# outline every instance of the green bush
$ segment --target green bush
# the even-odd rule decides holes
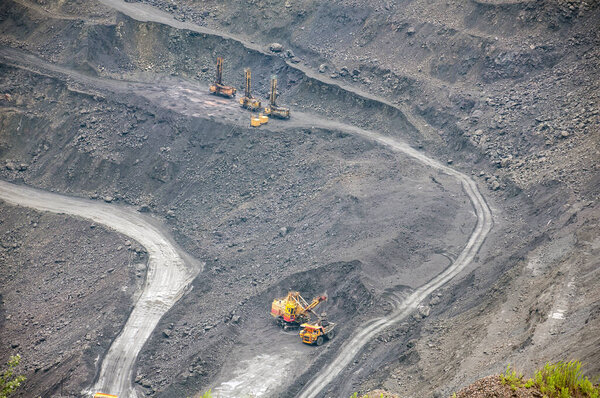
[[[523,381],[523,373],[518,373],[514,370],[511,370],[510,365],[508,365],[505,371],[505,373],[500,375],[501,382],[505,385],[509,385],[514,392],[518,388],[525,387],[525,383]]]
[[[16,356],[11,356],[8,362],[8,369],[0,373],[0,398],[6,398],[10,396],[26,379],[23,375],[14,376],[14,368],[17,367],[20,361],[21,357],[17,354]]]
[[[513,370],[508,365],[504,374],[500,375],[501,384],[508,385],[514,391],[519,388],[531,388],[536,387],[543,394],[545,398],[568,398],[575,397],[600,398],[600,388],[594,385],[588,378],[583,376],[581,372],[581,364],[579,361],[561,362],[553,364],[547,363],[544,368],[536,372],[533,379],[524,380],[523,375]]]
[[[572,396],[580,396],[592,398],[599,398],[600,392],[600,388],[593,385],[591,381],[581,373],[581,363],[578,361],[561,362],[553,364],[547,363],[544,368],[535,373],[535,382],[541,392],[551,398],[557,397],[560,398],[569,398]]]

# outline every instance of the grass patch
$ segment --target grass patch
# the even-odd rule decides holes
[[[505,372],[500,377],[502,384],[507,385],[514,391],[520,388],[536,388],[542,393],[545,398],[600,398],[600,387],[596,386],[586,377],[581,372],[581,363],[578,361],[570,361],[568,362],[560,362],[552,364],[548,363],[540,370],[536,372],[534,378],[525,380],[522,373],[518,373],[508,366]]]

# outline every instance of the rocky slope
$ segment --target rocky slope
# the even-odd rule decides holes
[[[131,308],[135,291],[144,281],[146,260],[143,248],[124,237],[90,222],[65,216],[47,214],[2,204],[0,208],[0,261],[2,265],[0,276],[0,339],[2,343],[2,363],[10,355],[21,354],[22,359],[19,371],[28,378],[19,393],[26,397],[35,392],[49,396],[78,396],[81,392],[82,384],[94,377],[98,369],[98,359],[102,356],[125,322]]]
[[[296,111],[305,110],[332,120],[342,120],[400,137],[475,177],[487,188],[497,224],[476,261],[463,277],[428,300],[428,310],[381,335],[357,360],[331,392],[338,395],[381,386],[411,396],[448,394],[482,376],[502,370],[507,362],[539,364],[571,352],[587,363],[598,364],[599,297],[594,287],[598,281],[598,219],[600,118],[598,112],[598,2],[483,1],[432,3],[420,0],[405,3],[348,1],[330,3],[267,1],[229,2],[151,2],[181,20],[242,37],[248,43],[161,23],[135,21],[99,3],[36,3],[20,0],[2,5],[1,41],[5,45],[35,55],[40,61],[4,60],[0,92],[9,94],[0,100],[2,178],[78,195],[134,204],[164,219],[186,250],[207,262],[207,269],[180,306],[167,315],[144,352],[137,379],[142,391],[170,396],[211,387],[236,357],[236,346],[269,326],[261,315],[272,297],[299,283],[312,295],[329,286],[333,299],[332,314],[352,325],[388,310],[410,289],[420,285],[460,249],[470,229],[471,214],[459,188],[447,179],[361,139],[325,129],[288,128],[252,131],[243,126],[245,117],[233,110],[225,117],[207,103],[194,111],[198,98],[188,94],[212,78],[214,57],[225,54],[227,78],[241,83],[242,67],[252,66],[258,93],[265,93],[268,75],[278,73],[282,100]],[[346,264],[352,288],[333,277],[314,282],[306,271],[328,269],[325,264]],[[108,79],[149,82],[157,87],[107,83]],[[286,393],[299,391],[310,375],[304,375]],[[52,71],[44,62],[66,68]],[[69,70],[91,77],[84,81]],[[284,50],[268,45],[280,42]]]

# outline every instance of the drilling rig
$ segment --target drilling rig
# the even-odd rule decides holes
[[[231,98],[235,96],[236,90],[234,87],[228,86],[222,84],[223,59],[222,57],[218,57],[217,59],[216,78],[215,83],[209,87],[209,91],[211,94],[218,95]]]
[[[272,76],[271,81],[271,88],[270,95],[269,99],[270,103],[264,110],[265,114],[270,116],[279,118],[284,119],[289,119],[290,115],[290,110],[286,107],[276,105],[277,89],[277,76]]]
[[[302,324],[310,321],[310,313],[314,314],[313,309],[323,301],[327,301],[327,296],[323,295],[315,297],[310,304],[296,291],[290,291],[286,297],[279,299],[275,299],[272,303],[271,314],[276,320],[277,324],[285,329],[297,328]]]
[[[245,90],[244,97],[240,98],[239,102],[241,106],[252,111],[256,111],[260,110],[261,106],[261,102],[257,99],[252,96],[250,90],[251,92],[251,72],[249,68],[245,70]]]

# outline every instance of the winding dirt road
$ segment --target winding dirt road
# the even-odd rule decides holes
[[[428,283],[420,287],[402,302],[394,312],[384,317],[372,320],[358,328],[359,332],[346,342],[336,358],[305,387],[298,397],[307,398],[318,396],[352,361],[361,350],[378,334],[387,328],[401,321],[417,308],[420,303],[434,291],[448,282],[458,274],[472,261],[491,229],[493,224],[491,210],[479,191],[475,182],[464,174],[446,166],[426,156],[399,140],[383,136],[379,134],[350,127],[355,133],[380,143],[396,151],[405,153],[423,164],[453,176],[461,183],[464,190],[471,202],[477,217],[477,223],[467,243],[455,261],[444,271]]]
[[[127,397],[134,395],[131,385],[131,371],[138,353],[163,314],[177,301],[200,267],[186,265],[176,249],[163,235],[134,212],[94,202],[75,199],[0,182],[0,197],[10,202],[43,210],[66,213],[91,219],[132,237],[145,246],[150,254],[150,264],[147,284],[121,335],[115,340],[103,362],[101,372],[94,389]],[[355,134],[407,155],[421,163],[455,177],[461,184],[472,205],[477,218],[477,223],[467,243],[455,261],[444,271],[429,282],[416,290],[389,315],[369,321],[347,342],[333,361],[311,381],[298,396],[304,398],[318,396],[352,361],[361,350],[378,334],[388,327],[403,320],[433,291],[450,281],[472,261],[492,227],[491,211],[473,180],[467,176],[427,156],[398,139],[338,122],[326,120],[296,111],[291,121],[273,124],[276,128],[309,127],[321,127]],[[12,64],[27,68],[31,66],[62,75],[73,81],[102,90],[140,95],[161,106],[191,116],[205,114],[215,100],[207,95],[205,87],[182,81],[180,86],[126,82],[102,78],[90,77],[62,67],[49,64],[32,56],[25,56],[15,49],[1,49],[0,56]],[[152,7],[138,3],[126,3],[120,0],[99,0],[104,4],[138,20],[158,22],[180,29],[187,29],[215,35],[240,42],[248,48],[264,53],[257,45],[192,24],[176,21],[169,15]],[[247,114],[235,106],[219,104],[219,114],[226,113],[232,123],[247,125]],[[376,100],[404,111],[384,100],[336,83],[338,87],[364,97]],[[306,74],[327,84],[331,82],[306,68],[290,65]],[[409,117],[410,121],[422,130],[421,124]]]
[[[317,396],[325,387],[335,379],[369,341],[386,328],[402,320],[415,309],[429,294],[449,281],[470,263],[481,246],[492,226],[491,211],[473,180],[462,173],[442,164],[398,139],[339,122],[326,120],[310,114],[295,112],[293,118],[286,122],[273,121],[273,127],[281,128],[312,127],[333,129],[361,136],[385,146],[397,152],[401,152],[428,166],[453,176],[460,182],[471,202],[477,218],[477,222],[470,238],[454,263],[431,281],[414,292],[392,314],[369,322],[347,343],[338,356],[326,369],[313,379],[301,394],[301,398]],[[131,390],[131,369],[141,347],[162,315],[179,297],[183,289],[195,274],[183,271],[181,258],[171,257],[178,254],[172,247],[167,255],[159,247],[155,250],[157,240],[163,239],[157,230],[150,239],[146,230],[140,238],[141,228],[136,230],[129,226],[126,230],[121,228],[122,221],[114,225],[109,223],[110,218],[105,218],[103,223],[139,241],[151,254],[152,267],[149,272],[149,281],[157,285],[150,288],[152,295],[146,288],[123,332],[112,346],[102,366],[100,377],[95,388],[102,391],[115,392],[127,397]],[[0,57],[10,64],[28,69],[41,69],[46,73],[59,74],[61,78],[100,90],[106,90],[118,93],[134,93],[146,98],[157,105],[190,116],[197,116],[218,105],[220,115],[225,116],[233,123],[245,126],[247,114],[231,102],[214,104],[215,98],[207,94],[206,87],[182,81],[179,85],[168,85],[128,82],[87,76],[60,66],[50,64],[40,59],[13,49],[1,48]],[[93,205],[103,209],[102,215],[114,211],[114,216],[121,215],[121,220],[129,220],[131,214],[113,206],[84,201],[87,206]],[[57,205],[58,211],[92,219],[88,211],[72,212]],[[156,267],[156,262],[152,262],[152,253],[160,259],[168,267]],[[169,276],[167,270],[172,267],[181,271]],[[77,202],[79,200],[47,193],[56,197]],[[37,202],[30,207],[46,210]],[[2,183],[2,192],[6,193],[8,185]],[[178,282],[183,288],[172,289]],[[43,203],[50,207],[51,200]],[[164,290],[166,295],[155,293]],[[160,275],[153,276],[158,269]],[[166,262],[162,257],[170,258]]]
[[[102,362],[102,368],[92,392],[99,391],[125,397],[135,396],[131,383],[133,365],[139,352],[162,316],[182,295],[202,266],[184,253],[174,242],[147,219],[133,209],[110,205],[94,201],[70,197],[0,181],[0,198],[8,203],[54,213],[67,214],[92,220],[97,223],[102,224],[134,239],[146,248],[149,256],[147,276],[142,292],[120,335],[116,338]]]

